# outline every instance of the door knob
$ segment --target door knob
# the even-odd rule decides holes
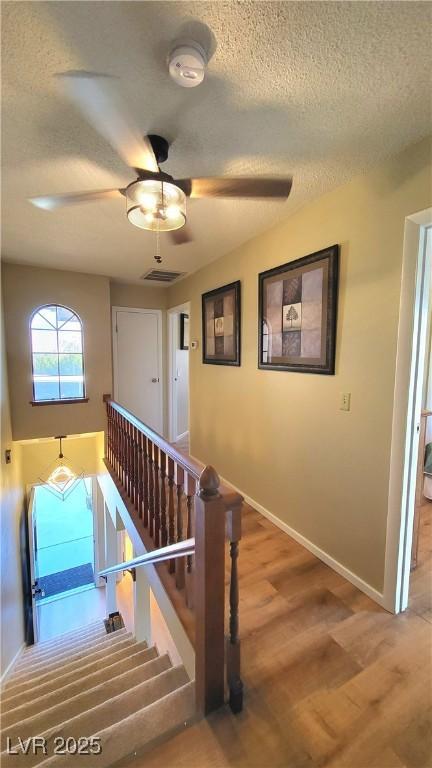
[[[151,379],[152,383],[157,383],[159,382],[159,378],[153,378]]]

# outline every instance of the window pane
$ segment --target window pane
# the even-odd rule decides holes
[[[57,322],[59,327],[63,325],[66,321],[70,320],[74,315],[71,311],[63,307],[58,306],[57,309]]]
[[[82,339],[81,332],[77,331],[65,331],[62,329],[59,333],[59,352],[77,352],[81,353],[82,349]]]
[[[83,387],[83,382],[82,377],[77,376],[75,377],[61,377],[60,382],[60,390],[62,399],[67,398],[80,398],[84,396]]]
[[[53,330],[32,330],[32,346],[33,352],[48,352],[57,353],[57,332]]]
[[[34,377],[34,394],[35,400],[46,400],[59,399],[59,381],[57,377],[47,377],[49,376],[39,377]]]
[[[41,353],[33,354],[33,371],[35,375],[39,374],[54,375],[58,375],[58,354]]]
[[[38,312],[33,316],[31,325],[32,329],[42,329],[53,330],[52,325]]]
[[[45,307],[40,310],[40,315],[50,323],[52,327],[57,328],[56,308],[54,305],[49,307]]]
[[[85,397],[84,386],[82,344],[82,328],[80,320],[72,310],[56,305],[39,308],[32,319],[31,328],[34,392],[35,399],[43,401]]]
[[[68,331],[82,331],[82,328],[81,323],[78,318],[74,315],[73,315],[70,320],[68,320],[65,324],[61,326],[61,330]]]
[[[77,353],[78,354],[60,354],[59,359],[60,373],[62,376],[67,375],[82,376],[83,367],[82,364],[82,355]]]

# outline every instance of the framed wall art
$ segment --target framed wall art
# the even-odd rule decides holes
[[[259,274],[259,368],[265,369],[327,374],[334,374],[335,362],[337,306],[339,262],[339,246],[335,245],[318,252]]]
[[[240,280],[230,284],[203,294],[202,299],[203,347],[203,363],[222,365],[240,366]]]
[[[180,350],[189,350],[189,315],[185,313],[180,313]]]

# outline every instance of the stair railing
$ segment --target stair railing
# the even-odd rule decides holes
[[[152,564],[169,561],[181,557],[192,555],[195,551],[195,540],[193,538],[165,547],[152,551],[148,553],[112,566],[106,568],[98,572],[98,576],[103,578],[111,574],[121,572],[130,569]]]
[[[137,523],[145,532],[154,550],[137,559],[143,564],[149,563],[142,558],[156,556],[159,563],[164,562],[170,582],[194,616],[194,631],[192,639],[195,650],[196,701],[197,713],[204,716],[224,704],[225,682],[225,668],[231,709],[235,712],[242,710],[243,690],[240,673],[240,644],[238,632],[238,606],[239,600],[237,562],[241,528],[242,496],[221,482],[214,467],[203,465],[182,452],[109,397],[104,397],[107,409],[106,465],[113,479],[126,495],[138,518]],[[225,548],[227,539],[230,547],[229,598],[229,634],[225,638]],[[176,551],[172,548],[179,543],[190,545],[188,550]],[[117,568],[124,570],[124,563]]]

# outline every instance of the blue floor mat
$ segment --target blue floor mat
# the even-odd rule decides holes
[[[93,568],[91,562],[86,564],[45,576],[38,579],[38,587],[43,590],[45,598],[90,584],[94,583],[94,577]],[[36,600],[44,599],[41,594],[36,594]]]

